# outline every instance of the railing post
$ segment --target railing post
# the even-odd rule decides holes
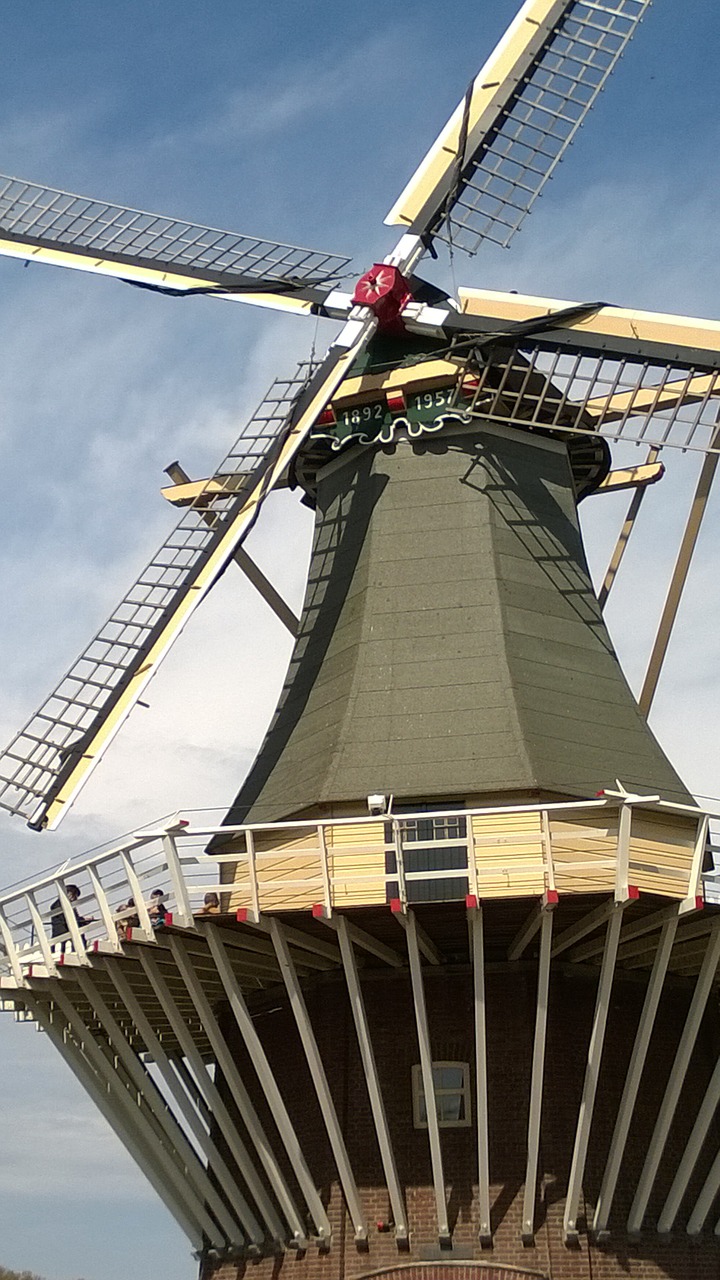
[[[56,961],[46,932],[45,925],[38,908],[33,894],[28,892],[25,897],[34,927],[37,939],[43,958],[44,962],[50,973],[56,973]]]
[[[323,886],[324,904],[329,916],[332,911],[332,898],[331,885],[329,873],[327,847],[323,824],[318,823],[317,827],[317,831],[320,853]]]
[[[709,827],[709,815],[705,814],[699,819],[696,834],[688,886],[687,896],[682,905],[683,910],[695,910],[698,904],[697,899],[703,896],[702,878],[704,857]]]
[[[393,841],[396,861],[396,867],[398,886],[398,892],[403,908],[407,908],[407,889],[406,885],[402,843],[402,836],[398,819],[394,818],[392,820]]]
[[[118,952],[122,949],[117,929],[117,925],[99,876],[95,868],[91,866],[88,870],[95,898],[106,930],[107,936],[113,950]]]
[[[146,903],[143,896],[143,890],[129,855],[129,850],[125,849],[120,854],[127,879],[135,905],[141,928],[150,936],[154,936],[154,932]]]
[[[556,887],[555,882],[555,873],[552,848],[552,839],[548,809],[543,809],[541,815],[541,835],[545,866],[546,892],[555,892]]]
[[[0,934],[10,965],[13,977],[18,986],[21,987],[25,985],[24,977],[12,931],[5,915],[4,909],[0,908]]]
[[[177,919],[173,916],[173,922],[187,928],[193,927],[194,923],[192,908],[185,881],[180,860],[174,831],[168,830],[164,836],[162,841],[177,908]]]
[[[245,829],[245,840],[251,900],[251,907],[255,921],[258,921],[260,912],[259,891],[257,876],[254,835],[251,829]]]
[[[465,820],[466,822],[466,847],[467,853],[468,887],[469,893],[473,895],[479,902],[479,894],[475,844],[472,815],[467,815]]]
[[[619,812],[616,862],[615,901],[619,903],[625,903],[628,899],[629,865],[630,842],[632,815],[632,806],[628,803],[622,803]]]
[[[74,950],[84,963],[88,963],[85,943],[73,906],[68,897],[63,880],[58,878],[55,882],[62,911],[66,921],[72,944]]]

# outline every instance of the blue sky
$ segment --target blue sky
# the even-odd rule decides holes
[[[2,7],[0,170],[30,179],[231,229],[356,254],[358,274],[395,241],[381,219],[517,8],[514,0],[444,0],[410,0],[408,4],[224,0],[202,5],[176,0],[126,0],[111,6],[83,0],[35,0],[34,5]],[[328,338],[333,329],[212,300],[175,301],[75,273],[0,261],[0,578],[2,582],[0,736],[7,741],[66,668],[159,542],[172,517],[158,497],[163,467],[177,457],[195,475],[214,466],[271,380]],[[550,187],[509,252],[491,249],[455,265],[461,283],[720,317],[720,237],[717,220],[720,12],[714,0],[663,0],[650,14]],[[183,637],[150,690],[150,710],[138,710],[59,832],[39,836],[0,814],[0,884],[9,882],[176,807],[223,806],[247,769],[270,716],[289,654],[288,637],[238,575],[228,572]],[[130,1258],[158,1280],[190,1280],[196,1271],[183,1238],[42,1037],[5,1015],[0,1022],[5,1107],[0,1117],[0,1264],[39,1271],[50,1280],[124,1280]],[[717,586],[718,518],[710,513],[652,722],[662,741],[697,793],[720,795],[712,738],[720,704],[716,655],[720,608]],[[609,613],[614,636],[635,685],[641,677],[698,460],[669,457],[667,478],[653,491]],[[254,554],[299,608],[309,547],[311,517],[285,494],[276,496],[253,536]],[[616,497],[584,504],[591,559],[601,572],[625,502]]]

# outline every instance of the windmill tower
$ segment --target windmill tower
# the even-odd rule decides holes
[[[0,251],[116,276],[156,289],[206,292],[344,321],[325,360],[276,385],[214,476],[195,482],[175,467],[166,496],[185,510],[179,525],[56,690],[2,756],[0,803],[38,828],[56,827],[191,614],[233,557],[298,636],[279,708],[253,767],[220,828],[182,816],[0,897],[3,999],[46,1032],[148,1177],[200,1256],[203,1276],[371,1276],[389,1270],[404,1277],[696,1277],[717,1273],[719,1067],[715,1000],[720,928],[701,891],[709,825],[645,724],[717,456],[720,323],[463,288],[455,301],[415,274],[436,239],[472,250],[482,238],[509,241],[573,136],[645,11],[644,0],[528,0],[388,216],[403,231],[396,250],[345,293],[335,284],[346,263],[332,255],[255,241],[6,179],[0,191]],[[619,667],[601,614],[643,494],[675,446],[707,454],[639,708]],[[281,482],[296,486],[317,514],[304,614],[296,621],[242,547],[268,493]],[[576,512],[586,495],[632,487],[629,517],[598,600],[590,583]],[[612,470],[613,440],[646,442],[643,466]]]

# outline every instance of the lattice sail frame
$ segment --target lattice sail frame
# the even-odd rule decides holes
[[[606,3],[582,0],[566,14],[551,42],[545,47],[526,77],[521,81],[494,134],[471,167],[449,215],[435,233],[452,246],[474,254],[486,238],[506,248],[550,178],[627,45],[650,0],[612,0]]]
[[[292,379],[278,379],[208,483],[221,482],[222,492],[204,492],[187,511],[117,608],[25,727],[0,757],[0,806],[33,821],[68,764],[82,753],[84,735],[113,702],[130,670],[136,668],[180,596],[188,591],[243,500],[248,479],[267,459],[296,400],[311,376],[312,366],[301,364]],[[663,448],[720,452],[717,423],[720,406],[720,369],[679,362],[671,364],[629,356],[589,353],[579,344],[575,350],[538,341],[502,342],[479,349],[472,339],[462,339],[450,350],[459,370],[455,403],[459,413],[504,425],[562,433],[601,434],[607,438]]]
[[[485,239],[507,247],[560,162],[645,14],[652,0],[548,0],[538,0],[525,6],[469,89],[463,102],[385,220],[391,223],[406,222],[412,226],[415,216],[425,219],[429,234],[473,255]],[[438,190],[426,194],[424,171],[435,174],[440,163],[444,166],[444,199],[438,199]],[[497,73],[515,83],[509,93],[497,87]]]
[[[129,280],[133,281],[132,268],[151,267],[159,277],[162,272],[187,277],[191,287],[195,276],[199,284],[215,282],[222,288],[258,288],[268,281],[292,287],[299,284],[327,286],[340,277],[351,259],[347,257],[230,232],[62,191],[0,174],[0,241],[11,242],[0,246],[3,253],[29,246],[32,252],[20,255],[33,258],[32,247],[94,259],[127,264]],[[167,284],[182,283],[171,278]]]
[[[107,620],[43,704],[0,756],[0,806],[32,822],[70,759],[82,753],[83,737],[118,694],[129,671],[136,668],[171,610],[190,589],[235,514],[244,502],[247,483],[258,467],[266,466],[296,401],[310,379],[314,366],[304,361],[292,377],[276,381],[207,485],[220,480],[224,491],[209,498],[201,494],[187,511]],[[228,478],[235,478],[235,486],[228,486]]]
[[[484,237],[507,244],[557,164],[635,30],[651,0],[527,0],[406,190],[416,187],[413,216],[388,217],[409,229],[386,261],[410,276],[435,235],[473,253]],[[80,762],[99,758],[87,749],[116,704],[140,696],[138,675],[155,636],[207,564],[216,577],[214,553],[223,555],[246,496],[245,480],[263,452],[272,456],[273,431],[281,436],[294,393],[302,391],[303,377],[278,384],[257,417],[263,446],[246,463],[234,449],[215,474],[222,495],[202,495],[65,678],[0,759],[0,806],[28,817],[34,826],[65,778],[62,803]],[[95,271],[178,291],[232,292],[274,306],[282,294],[293,309],[324,311],[331,280],[347,265],[348,259],[240,236],[11,179],[0,180],[0,253]],[[474,401],[463,409],[492,420],[570,431],[601,430],[618,438],[648,438],[637,425],[640,392],[647,397],[642,409],[649,421],[654,408],[670,416],[660,435],[667,445],[691,402],[699,406],[689,433],[702,442],[706,411],[715,396],[714,372],[674,365],[663,374],[663,389],[626,361],[587,363],[589,355],[557,355],[551,346],[517,345],[504,378],[495,351],[487,372],[482,359]],[[338,384],[331,369],[355,340],[353,325],[362,327],[365,342],[375,323],[369,318],[348,320],[348,337],[333,344],[318,377],[327,366],[327,401]],[[545,387],[518,412],[519,396],[506,395],[519,376],[521,385],[538,376]],[[323,406],[322,391],[315,387],[302,425],[304,435]],[[692,380],[709,374],[714,383],[693,398]],[[686,394],[671,405],[672,391],[670,383],[686,378]],[[338,317],[349,313],[352,300],[339,294]],[[616,395],[632,396],[631,406],[606,403]],[[103,727],[104,746],[116,730]],[[237,490],[226,483],[237,474]],[[283,389],[293,388],[286,404]]]
[[[502,344],[478,352],[471,347],[463,362],[455,402],[462,411],[489,421],[511,426],[587,434],[599,433],[609,440],[707,453],[720,453],[718,418],[720,414],[720,368],[677,360],[672,363],[611,352],[600,354],[566,344],[560,350],[550,342],[532,341]],[[472,394],[468,396],[469,381],[475,382]],[[457,343],[456,354],[465,345]]]

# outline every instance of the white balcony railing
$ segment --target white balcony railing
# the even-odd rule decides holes
[[[176,815],[0,894],[0,975],[21,984],[30,967],[82,962],[90,951],[119,952],[125,936],[153,941],[158,920],[153,911],[159,892],[167,923],[191,929],[207,894],[217,894],[225,913],[347,908],[387,903],[458,900],[472,894],[479,900],[572,893],[626,892],[628,884],[676,899],[693,899],[702,892],[702,862],[707,845],[708,817],[701,810],[652,798],[611,795],[573,803],[505,806],[228,827],[209,821],[207,812]]]

